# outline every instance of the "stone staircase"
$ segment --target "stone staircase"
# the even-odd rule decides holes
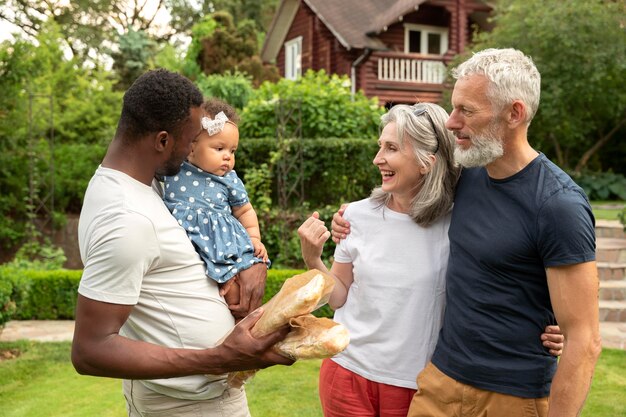
[[[596,220],[597,251],[596,255],[600,282],[599,295],[599,313],[601,333],[604,347],[626,348],[626,235],[620,222],[616,221]]]
[[[626,323],[626,235],[621,224],[617,221],[608,221],[598,220],[596,224],[597,250],[596,254],[600,281],[600,320],[608,322],[621,322]]]

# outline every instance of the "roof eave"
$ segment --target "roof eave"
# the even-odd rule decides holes
[[[298,10],[300,2],[299,0],[282,0],[273,19],[269,29],[261,51],[261,58],[263,62],[272,62],[276,59],[293,21]]]

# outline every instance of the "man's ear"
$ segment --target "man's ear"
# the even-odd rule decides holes
[[[507,121],[509,125],[514,125],[516,126],[522,124],[526,124],[526,116],[527,108],[525,103],[520,100],[515,100],[511,105],[510,110],[507,116]]]
[[[159,152],[163,152],[168,146],[168,145],[172,140],[169,135],[167,131],[159,131],[154,137],[154,143],[155,149]]]

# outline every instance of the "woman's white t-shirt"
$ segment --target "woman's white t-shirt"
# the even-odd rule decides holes
[[[366,199],[349,205],[343,217],[351,224],[351,233],[336,247],[334,261],[340,263],[352,263],[354,280],[349,289],[345,304],[335,312],[334,320],[347,327],[350,333],[350,343],[347,349],[332,359],[341,366],[371,381],[415,389],[417,375],[425,366],[433,353],[441,326],[445,304],[445,276],[449,253],[448,229],[450,222],[449,214],[427,228],[419,226],[406,214],[395,212],[370,200]]]

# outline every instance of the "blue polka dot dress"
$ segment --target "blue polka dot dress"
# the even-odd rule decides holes
[[[263,260],[254,256],[253,245],[245,228],[232,214],[231,206],[240,206],[249,202],[244,185],[235,172],[231,171],[222,177],[211,174],[185,161],[182,165],[179,173],[175,176],[165,177],[164,182],[165,187],[164,200],[169,210],[185,230],[207,267],[207,275],[219,283],[225,282],[242,271]]]

